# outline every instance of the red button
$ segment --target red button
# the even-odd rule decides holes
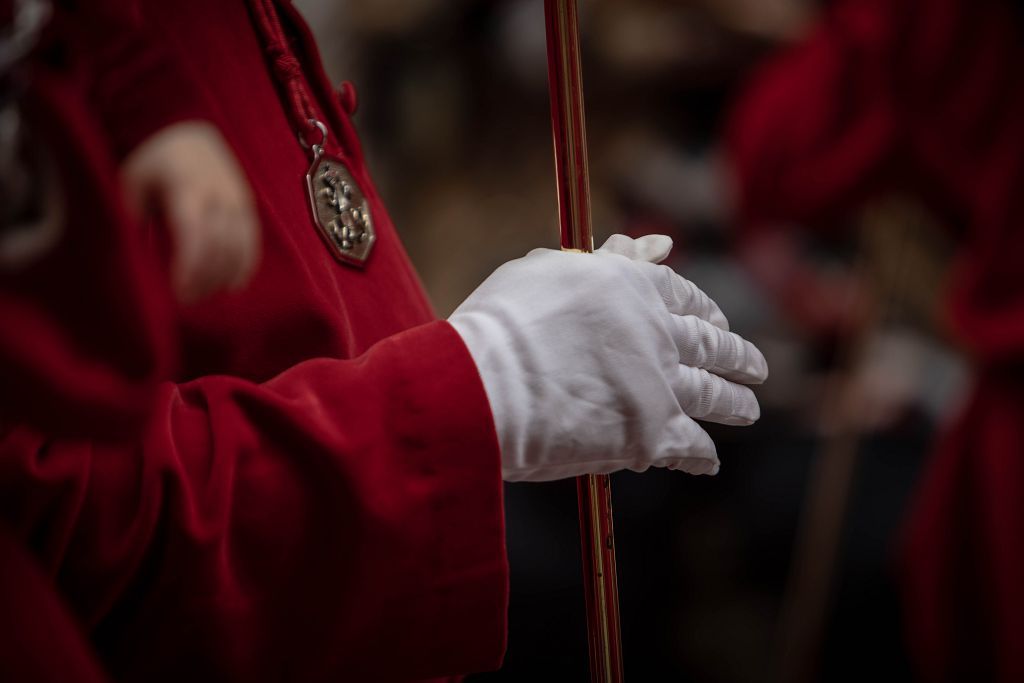
[[[343,81],[338,88],[337,96],[340,104],[344,111],[350,116],[354,115],[358,108],[358,96],[354,85],[349,81]]]

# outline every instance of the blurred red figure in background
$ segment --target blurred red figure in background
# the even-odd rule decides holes
[[[845,0],[832,6],[807,39],[762,67],[739,102],[730,131],[730,154],[738,175],[742,221],[748,229],[791,220],[821,226],[881,191],[912,191],[957,227],[958,254],[946,295],[950,329],[973,361],[976,377],[973,397],[959,419],[947,428],[921,484],[903,540],[901,570],[910,644],[922,678],[929,681],[1024,679],[1024,395],[1024,69],[1024,14],[1008,0]]]

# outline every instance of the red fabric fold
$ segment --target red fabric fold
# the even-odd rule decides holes
[[[20,542],[11,535],[6,528],[0,527],[0,601],[4,614],[0,620],[0,668],[5,680],[21,683],[101,683],[108,680],[101,670],[81,627],[57,595],[50,582]],[[42,648],[43,642],[50,646]]]

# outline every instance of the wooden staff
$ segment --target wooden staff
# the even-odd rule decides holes
[[[593,243],[585,122],[581,76],[577,0],[545,0],[548,67],[561,240],[562,250],[592,253]],[[608,475],[588,475],[577,478],[583,567],[588,627],[591,681],[595,683],[619,683],[623,680],[617,582],[610,482]]]

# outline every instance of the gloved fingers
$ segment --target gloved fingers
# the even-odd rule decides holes
[[[717,474],[719,467],[719,461],[715,444],[703,428],[683,413],[679,413],[666,424],[660,443],[663,451],[653,463],[654,466],[683,471],[693,475]]]
[[[680,316],[671,315],[674,326],[673,334],[678,350],[681,364],[703,369],[732,381],[744,384],[761,384],[768,376],[767,363],[763,355],[753,344],[736,334],[722,329],[693,315]]]
[[[617,254],[635,261],[644,261],[654,264],[660,263],[668,257],[673,245],[672,239],[665,235],[656,234],[643,236],[635,239],[622,234],[612,234],[596,252]]]
[[[635,264],[641,271],[655,286],[669,312],[679,316],[694,315],[724,330],[729,330],[728,320],[714,301],[693,283],[677,274],[669,267],[640,261]]]
[[[673,387],[677,399],[684,413],[693,419],[729,425],[741,426],[753,424],[760,416],[760,409],[756,397],[748,387],[734,383],[700,368],[680,365]]]

